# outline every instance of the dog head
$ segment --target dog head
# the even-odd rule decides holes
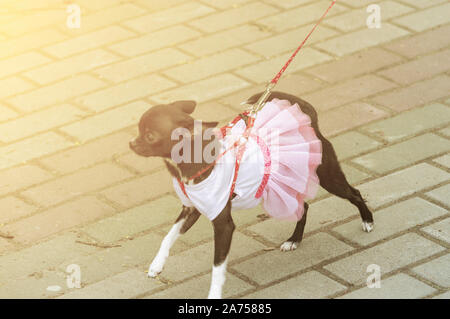
[[[174,130],[178,128],[186,128],[192,133],[194,129],[194,120],[190,115],[194,110],[196,105],[196,101],[177,101],[170,104],[157,105],[149,109],[142,115],[138,125],[139,131],[139,136],[129,143],[130,148],[138,155],[146,157],[154,156],[170,158],[172,148],[176,141],[172,141],[171,137]],[[216,121],[207,123],[209,127],[217,125]]]

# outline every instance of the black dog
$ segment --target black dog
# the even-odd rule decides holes
[[[176,143],[171,140],[171,132],[177,128],[182,127],[193,133],[194,125],[194,120],[190,115],[194,110],[196,103],[192,101],[178,101],[168,105],[158,105],[145,112],[139,121],[139,136],[134,140],[130,142],[130,148],[139,155],[147,157],[156,156],[164,158],[168,169],[173,176],[180,179],[185,179],[191,177],[200,170],[208,168],[208,163],[186,163],[174,164],[170,162],[172,146]],[[329,192],[337,196],[348,200],[357,207],[362,219],[363,231],[370,232],[373,228],[373,217],[359,191],[350,185],[341,169],[335,152],[332,145],[321,133],[319,129],[317,113],[310,104],[295,96],[280,92],[272,92],[269,99],[277,98],[281,100],[288,100],[292,104],[298,104],[302,112],[308,115],[311,120],[311,125],[322,144],[322,163],[318,166],[317,171],[321,186]],[[225,280],[226,263],[231,243],[232,235],[235,228],[231,214],[231,197],[227,204],[220,214],[212,221],[214,230],[215,250],[211,287],[208,298],[221,298],[222,287]],[[170,231],[163,241],[157,255],[150,266],[148,276],[154,277],[161,272],[168,256],[171,247],[179,235],[184,233],[199,219],[200,213],[196,208],[183,206],[181,213]],[[294,250],[302,239],[307,216],[308,204],[304,203],[304,214],[301,220],[297,222],[294,232],[288,240],[280,246],[282,251]],[[207,177],[212,171],[212,166],[203,174],[193,180],[193,184],[198,183]],[[247,100],[247,104],[254,104],[263,93],[258,93]],[[215,127],[217,122],[203,123],[203,129]]]

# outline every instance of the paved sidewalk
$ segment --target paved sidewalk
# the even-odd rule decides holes
[[[225,122],[241,110],[239,103],[262,88],[278,70],[328,6],[330,0],[199,0],[73,0],[81,9],[81,26],[76,29],[76,11],[66,12],[71,1],[55,0],[2,0],[0,12],[0,298],[205,298],[208,292],[213,251],[211,225],[204,217],[177,242],[163,272],[158,279],[147,279],[145,273],[161,242],[181,209],[161,160],[140,158],[128,149],[128,141],[136,134],[138,118],[149,106],[178,99],[198,100],[195,118]],[[450,2],[443,0],[339,0],[276,88],[302,97],[318,109],[320,128],[335,146],[343,168],[352,184],[360,190],[374,212],[375,228],[371,234],[363,233],[356,207],[321,190],[310,206],[305,238],[297,250],[286,254],[277,249],[293,230],[294,224],[264,218],[262,209],[234,213],[237,230],[234,237],[224,297],[251,298],[450,298],[450,45]],[[381,28],[367,28],[367,8],[373,2],[381,6]],[[381,288],[367,289],[368,266],[374,264],[381,268]],[[73,263],[81,268],[81,289],[69,288],[66,281]]]

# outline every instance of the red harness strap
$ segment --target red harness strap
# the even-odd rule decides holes
[[[237,179],[241,161],[246,148],[246,140],[249,138],[251,129],[254,123],[254,117],[245,117],[250,113],[247,111],[242,114],[240,114],[227,125],[221,128],[220,129],[223,139],[226,135],[228,130],[240,120],[247,118],[247,127],[242,136],[244,140],[240,145],[236,141],[232,148],[233,148],[239,145],[239,148],[237,153],[234,173],[234,177],[232,183],[230,193],[230,197],[233,195]],[[177,178],[178,183],[182,191],[187,198],[189,197],[186,191],[184,183],[179,179]],[[268,177],[267,178],[263,178],[263,182],[261,186],[266,184]],[[219,158],[219,157],[212,163],[215,164]],[[223,156],[229,149],[221,154]],[[262,193],[262,189],[261,191],[258,193]],[[192,177],[189,179],[193,179]],[[257,144],[261,145],[260,143]],[[266,154],[267,152],[263,153]],[[209,168],[210,166],[206,167]],[[267,164],[264,165],[267,166]]]

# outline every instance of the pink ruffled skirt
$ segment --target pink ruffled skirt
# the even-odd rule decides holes
[[[318,189],[319,181],[316,172],[317,167],[321,164],[322,156],[321,142],[317,137],[312,127],[310,117],[303,113],[297,104],[292,105],[286,100],[275,99],[266,103],[262,110],[258,112],[252,132],[255,132],[257,136],[265,142],[270,154],[270,165],[267,183],[262,193],[263,205],[269,215],[278,219],[297,221],[302,218],[304,211],[304,200],[314,197]]]

